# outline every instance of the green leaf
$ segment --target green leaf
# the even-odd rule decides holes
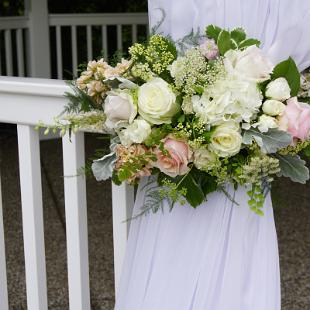
[[[219,35],[222,29],[214,25],[209,25],[206,29],[206,34],[208,38],[213,39],[214,39],[216,43],[218,40]]]
[[[305,155],[306,156],[310,159],[310,145],[308,145],[303,151],[303,152]]]
[[[272,76],[272,80],[274,80],[280,77],[284,77],[287,81],[291,89],[291,95],[292,97],[297,96],[298,93],[300,88],[300,74],[296,65],[295,61],[290,57],[288,59],[280,63],[274,68]]]
[[[292,181],[297,182],[304,184],[309,180],[309,170],[306,166],[306,162],[303,160],[298,156],[288,155],[284,155],[276,154],[275,157],[279,159],[281,171],[279,175],[280,176],[284,176],[290,178]]]
[[[192,207],[196,208],[198,206],[204,201],[205,197],[205,195],[203,191],[192,173],[190,173],[181,181],[180,186],[181,189],[183,187],[187,189],[186,197],[185,197]]]
[[[244,30],[245,29],[240,28],[236,28],[231,31],[231,38],[238,44],[246,39],[246,34]]]
[[[252,144],[253,140],[258,144],[263,152],[268,154],[271,153],[276,153],[279,149],[284,148],[291,144],[292,140],[292,136],[287,132],[276,129],[269,129],[269,131],[265,133],[262,133],[255,129],[251,128],[244,132],[243,141],[244,144],[248,145]]]
[[[253,45],[255,45],[259,47],[261,43],[259,40],[251,38],[244,40],[241,42],[240,41],[239,48],[242,49],[243,49]]]
[[[219,35],[218,37],[217,44],[221,55],[223,55],[229,50],[232,48],[231,41],[231,37],[229,32],[225,30],[222,30]]]

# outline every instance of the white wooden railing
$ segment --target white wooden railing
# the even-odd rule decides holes
[[[53,124],[53,118],[63,110],[66,100],[63,96],[64,92],[70,90],[63,81],[38,79],[0,77],[0,122],[17,124],[19,156],[19,163],[25,260],[27,296],[27,307],[31,310],[47,310],[47,292],[44,241],[44,232],[42,202],[40,153],[40,144],[39,133],[34,128],[40,119],[46,124]],[[70,310],[90,310],[89,273],[88,258],[87,221],[86,190],[85,179],[76,172],[84,165],[84,134],[80,132],[73,136],[70,143],[68,136],[62,137],[63,149],[64,185],[66,218],[69,300]],[[117,290],[126,245],[129,223],[123,221],[129,218],[132,211],[134,196],[133,190],[126,186],[113,186],[112,190],[115,284]],[[1,187],[0,187],[0,310],[9,310],[7,290],[3,223],[2,216]]]
[[[109,42],[116,41],[116,50],[121,52],[124,48],[124,37],[123,39],[124,26],[129,26],[131,30],[131,44],[137,41],[139,25],[143,28],[145,34],[147,31],[148,17],[146,13],[89,14],[48,14],[44,8],[39,8],[37,4],[30,13],[24,17],[0,17],[0,54],[2,49],[4,55],[0,56],[0,75],[15,76],[27,76],[51,78],[51,70],[52,64],[56,69],[57,79],[63,79],[64,68],[70,71],[76,76],[78,64],[97,57],[99,52],[94,53],[93,31],[95,28],[100,29],[100,34],[98,38],[104,58],[108,58]],[[68,69],[68,64],[64,63],[64,53],[69,53],[72,59],[71,68]],[[64,45],[62,40],[63,34],[63,30],[67,27],[71,28],[66,38],[69,44]],[[108,27],[113,26],[116,30],[116,36],[108,37]],[[82,59],[80,54],[82,46],[86,46],[87,54],[87,59]],[[83,42],[77,41],[83,32],[87,32]],[[51,55],[56,55],[55,63],[51,61]],[[51,44],[52,39],[57,43]]]

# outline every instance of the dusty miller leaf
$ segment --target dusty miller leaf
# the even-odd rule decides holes
[[[93,161],[92,166],[92,170],[95,177],[97,181],[103,181],[108,179],[113,176],[112,175],[116,160],[116,156],[115,152],[113,152],[109,154],[104,156],[100,159]]]
[[[279,159],[279,163],[280,165],[281,171],[278,176],[284,176],[290,178],[292,181],[304,184],[309,180],[309,170],[306,166],[306,162],[299,157],[300,156],[295,156],[288,154],[289,155],[284,155],[276,154],[275,157]]]
[[[292,136],[284,131],[276,129],[269,129],[269,131],[265,133],[262,133],[255,129],[251,128],[244,132],[243,141],[244,144],[248,145],[252,144],[253,140],[258,144],[263,152],[268,154],[271,153],[276,153],[279,149],[284,148],[291,144],[292,140]]]

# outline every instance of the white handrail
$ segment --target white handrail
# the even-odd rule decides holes
[[[148,24],[148,17],[147,13],[100,13],[96,14],[49,14],[49,20],[50,26],[59,26],[57,25],[66,26],[71,26],[76,25],[74,26],[101,25],[115,25],[120,24],[124,25],[137,24]]]
[[[29,25],[29,21],[28,17],[21,17],[16,16],[12,17],[0,17],[0,30],[19,29],[23,28],[27,28]]]
[[[0,122],[18,124],[19,151],[24,234],[25,238],[26,272],[28,306],[33,310],[43,310],[47,308],[46,295],[46,284],[42,208],[40,180],[41,174],[39,167],[39,141],[38,134],[33,127],[41,121],[48,125],[53,125],[54,117],[61,114],[67,101],[63,94],[71,89],[62,81],[58,80],[0,77]],[[90,309],[89,290],[88,267],[87,217],[85,180],[77,172],[84,162],[84,137],[81,131],[69,141],[67,135],[63,139],[63,149],[64,169],[65,181],[65,199],[67,234],[68,275],[70,310],[86,310]],[[124,221],[131,216],[134,199],[133,189],[126,186],[117,187],[113,185],[112,190],[115,280],[117,290],[127,240],[129,223]],[[0,253],[3,253],[2,245],[0,241]]]

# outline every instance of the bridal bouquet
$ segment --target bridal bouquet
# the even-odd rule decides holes
[[[300,154],[310,155],[310,109],[308,92],[309,82],[306,77],[302,78],[292,58],[275,65],[263,54],[258,40],[246,37],[246,33],[240,28],[229,31],[210,25],[203,36],[194,33],[177,42],[161,35],[152,35],[146,44],[135,44],[129,49],[130,59],[122,61],[113,67],[102,59],[89,62],[87,68],[74,83],[74,94],[67,94],[70,100],[65,115],[57,124],[63,131],[83,129],[106,133],[111,136],[111,152],[93,162],[92,169],[97,181],[111,178],[116,185],[125,181],[134,185],[144,176],[156,175],[158,185],[149,187],[144,211],[156,211],[163,206],[163,201],[168,201],[171,209],[176,202],[183,204],[187,201],[192,207],[196,207],[206,200],[209,193],[220,190],[233,199],[225,189],[225,184],[230,183],[248,187],[249,208],[261,215],[265,197],[275,176],[285,176],[296,182],[305,183],[309,178],[309,171]]]

